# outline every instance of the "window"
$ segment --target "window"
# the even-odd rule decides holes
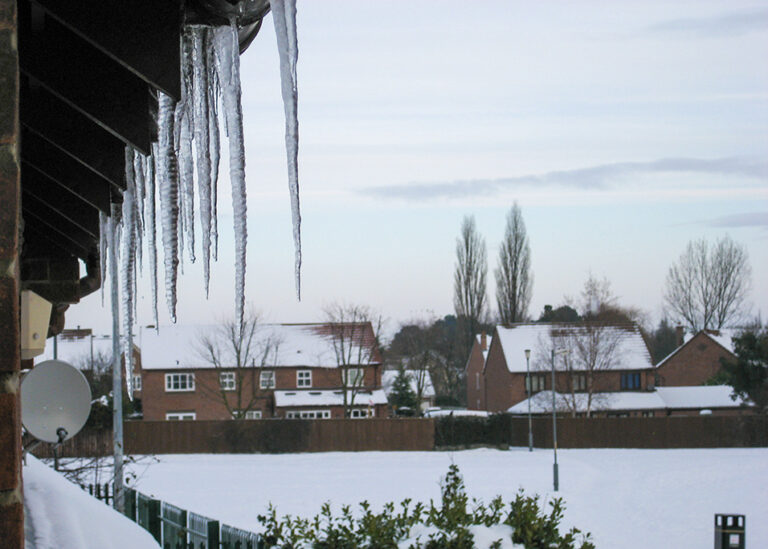
[[[643,416],[641,417],[654,417],[654,415],[653,411],[643,411],[641,415]]]
[[[133,390],[136,391],[141,391],[142,387],[142,379],[141,375],[135,375],[133,376],[132,377],[132,382]]]
[[[244,414],[243,419],[249,420],[253,420],[262,419],[262,410],[247,410]],[[233,415],[233,419],[236,419],[236,415],[242,415],[242,411],[236,411]]]
[[[348,387],[355,387],[363,385],[364,375],[364,370],[361,368],[347,368],[344,373],[345,377],[345,385]]]
[[[309,410],[297,411],[286,411],[286,419],[330,419],[331,415],[329,410]]]
[[[224,391],[232,391],[236,389],[236,378],[234,372],[221,372],[219,375],[220,388]]]
[[[621,390],[639,390],[641,387],[641,376],[640,372],[627,372],[621,374]]]
[[[312,376],[310,370],[301,370],[297,372],[297,387],[312,387]]]
[[[262,371],[260,374],[260,389],[271,389],[275,388],[275,371]]]
[[[195,381],[194,374],[190,373],[174,373],[172,374],[165,374],[165,386],[166,392],[195,391]]]
[[[587,380],[585,374],[574,374],[572,377],[572,390],[575,392],[586,391],[587,387]]]
[[[196,418],[196,413],[193,411],[189,412],[167,412],[164,419],[169,420],[178,421],[195,420]]]
[[[528,379],[526,377],[526,392],[531,393],[536,393],[545,389],[546,383],[546,374],[530,374],[530,388],[528,383]]]
[[[357,409],[358,408],[350,410],[350,418],[363,418],[374,417],[375,414],[373,408],[369,408]]]
[[[476,389],[479,390],[480,388],[480,373],[476,373]]]

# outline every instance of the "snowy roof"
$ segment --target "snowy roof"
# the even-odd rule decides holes
[[[343,406],[343,394],[342,390],[320,390],[306,389],[304,390],[276,390],[274,393],[276,407],[321,406]],[[362,406],[387,404],[388,400],[383,390],[377,389],[372,391],[365,391],[361,390],[354,393],[354,406]],[[352,392],[348,390],[348,402],[353,398]]]
[[[327,333],[326,324],[264,324],[256,328],[254,360],[256,366],[275,367],[315,367],[336,368],[338,364],[332,336]],[[201,339],[204,335],[215,340],[222,352],[222,364],[236,366],[231,347],[222,334],[220,325],[172,325],[161,326],[159,332],[152,328],[142,328],[139,335],[139,345],[142,351],[142,368],[147,370],[158,369],[179,369],[214,368],[212,364],[204,358]],[[359,354],[360,346],[352,345],[351,350],[347,355],[355,358],[363,356],[362,363],[368,363],[371,347],[365,347]],[[268,357],[262,364],[262,356],[268,348]]]
[[[452,416],[456,417],[461,416],[487,417],[491,414],[486,411],[477,410],[455,409],[431,409],[424,412],[424,417],[437,417]]]
[[[486,345],[485,349],[482,349],[482,338],[482,334],[477,334],[475,340],[477,345],[481,347],[484,362],[487,358],[488,352],[490,348],[493,339],[490,334],[486,334]]]
[[[92,355],[96,361],[101,360],[111,361],[112,353],[112,335],[99,335],[93,334],[80,337],[69,337],[58,335],[56,341],[56,351],[57,359],[67,362],[77,367],[85,367],[90,361]],[[46,342],[44,353],[35,358],[35,363],[54,359],[54,340],[50,337]]]
[[[409,377],[411,390],[415,393],[417,392],[417,378],[416,376],[423,373],[424,377],[424,385],[422,393],[422,396],[429,398],[435,396],[435,392],[429,372],[425,370],[421,371],[411,370],[404,370]],[[386,394],[390,393],[395,380],[400,370],[384,370],[382,373],[382,388]]]
[[[703,330],[695,334],[685,333],[683,340],[683,344],[678,347],[656,364],[657,368],[666,363],[669,359],[675,355],[696,336],[701,333],[714,341],[733,354],[735,353],[731,339],[739,334],[739,330],[733,329],[723,329],[715,332]]]
[[[550,360],[551,337],[562,338],[563,342],[569,336],[577,337],[595,328],[604,332],[604,340],[617,339],[616,360],[610,369],[619,370],[631,370],[648,369],[653,367],[649,351],[638,326],[634,324],[618,325],[608,325],[577,323],[534,323],[530,324],[514,324],[510,326],[498,326],[496,334],[503,351],[508,370],[512,372],[526,372],[526,358],[524,352],[527,348],[532,351],[531,360],[531,369],[544,365],[549,366]],[[562,346],[556,343],[557,349]]]
[[[659,387],[654,391],[642,391],[632,392],[628,391],[596,393],[592,394],[592,409],[603,411],[677,409],[688,409],[730,408],[742,405],[743,401],[739,399],[735,401],[730,398],[732,389],[728,386],[694,386],[690,387]],[[561,411],[570,411],[575,401],[577,411],[586,411],[588,394],[584,393],[568,394],[556,393],[556,410]],[[552,391],[542,391],[531,397],[531,413],[552,412]],[[511,406],[507,411],[514,414],[524,414],[528,412],[528,399]]]

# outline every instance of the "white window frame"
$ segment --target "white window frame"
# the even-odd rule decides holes
[[[586,374],[577,373],[572,375],[572,390],[575,392],[582,392],[587,390],[587,378]]]
[[[260,372],[260,389],[274,389],[276,385],[276,374],[274,370],[264,370]]]
[[[359,387],[363,386],[365,377],[365,372],[364,368],[358,367],[349,367],[344,370],[345,382],[345,387]]]
[[[546,374],[535,373],[527,374],[525,380],[526,392],[529,394],[533,394],[542,391],[546,389]]]
[[[366,418],[375,417],[375,410],[372,408],[353,408],[350,412],[350,418],[357,419],[362,419]]]
[[[246,410],[243,419],[248,420],[255,420],[262,419],[262,410]],[[235,413],[233,413],[233,420],[235,417]],[[239,412],[242,413],[242,411]]]
[[[291,410],[287,411],[285,415],[286,419],[331,419],[331,414],[330,410],[326,409],[322,410]]]
[[[165,392],[195,392],[195,377],[194,373],[184,372],[179,373],[165,373]],[[178,379],[177,387],[174,389],[174,378]],[[184,381],[183,387],[181,382],[182,378]]]
[[[296,384],[297,388],[312,388],[312,370],[297,370]]]
[[[132,386],[134,391],[141,391],[142,389],[142,376],[139,374],[137,374],[132,376]]]
[[[183,421],[196,420],[196,412],[192,411],[190,412],[166,412],[165,419],[171,421]]]
[[[237,381],[235,372],[219,372],[219,382],[221,390],[226,391],[232,391],[236,390]]]

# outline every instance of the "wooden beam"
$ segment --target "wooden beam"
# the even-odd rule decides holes
[[[146,154],[150,154],[150,124],[154,123],[150,117],[149,102],[149,88],[145,82],[54,19],[45,15],[41,8],[22,0],[19,4],[19,59],[21,72],[35,79],[50,92],[126,143]],[[39,10],[42,17],[35,17],[34,10]]]
[[[77,247],[77,256],[83,259],[87,259],[90,249],[97,244],[98,240],[94,238],[88,233],[25,191],[23,191],[23,216],[26,223],[31,221],[43,226],[39,230],[44,232],[51,231],[53,236],[57,236],[70,242]]]

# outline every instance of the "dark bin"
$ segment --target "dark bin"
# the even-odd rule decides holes
[[[745,515],[737,515],[715,514],[715,549],[745,549]]]

